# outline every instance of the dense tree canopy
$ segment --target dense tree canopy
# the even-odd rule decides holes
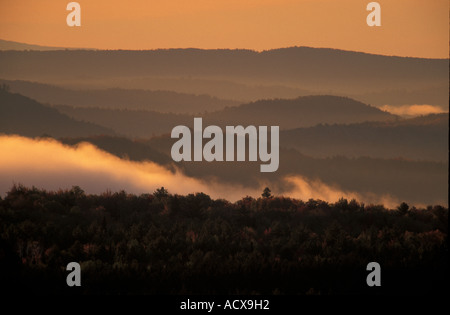
[[[366,265],[372,261],[379,262],[383,271],[383,284],[376,293],[424,293],[438,291],[438,285],[446,283],[448,260],[448,209],[441,206],[430,206],[425,209],[418,209],[405,203],[391,210],[379,205],[365,205],[353,200],[341,199],[334,203],[315,200],[304,201],[278,196],[259,198],[246,197],[234,203],[223,200],[214,200],[204,193],[177,195],[162,187],[151,194],[133,195],[122,191],[91,195],[76,186],[69,190],[49,191],[15,185],[0,202],[0,285],[12,292],[60,293],[187,294],[310,294],[373,293],[366,283]],[[82,287],[69,289],[66,284],[66,265],[73,261],[81,263]]]

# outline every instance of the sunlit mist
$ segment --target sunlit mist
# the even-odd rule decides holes
[[[260,197],[264,187],[271,183],[262,183],[258,189],[229,184],[221,184],[218,180],[210,181],[201,180],[186,176],[179,171],[173,172],[153,162],[137,162],[122,159],[101,150],[89,143],[81,143],[75,147],[67,146],[49,138],[33,139],[17,136],[8,136],[2,135],[0,141],[0,194],[5,195],[11,188],[13,184],[22,184],[29,187],[33,186],[47,190],[69,189],[75,185],[79,186],[88,193],[100,194],[107,190],[116,191],[124,190],[133,194],[150,193],[163,186],[174,194],[185,194],[203,192],[216,199],[223,198],[233,202],[238,200],[245,196]],[[383,202],[387,205],[393,205],[397,202],[388,197],[363,195],[354,192],[344,191],[316,180],[311,180],[299,175],[288,177],[284,180],[293,185],[290,191],[273,191],[274,195],[284,195],[304,200],[313,199],[319,199],[330,202],[334,202],[341,198],[354,198],[359,201],[372,202]]]
[[[0,136],[0,149],[2,153],[0,157],[0,187],[1,193],[7,192],[13,183],[18,183],[28,186],[33,185],[40,188],[50,189],[69,188],[74,185],[81,186],[87,193],[101,193],[107,190],[117,191],[122,190],[132,193],[142,193],[151,192],[162,186],[167,187],[171,193],[187,194],[202,191],[217,196],[212,188],[195,179],[187,177],[179,172],[173,173],[163,167],[151,162],[136,162],[124,160],[103,151],[88,143],[82,143],[75,147],[66,146],[54,140],[46,139],[35,140],[16,136]]]
[[[341,198],[345,198],[349,200],[353,199],[370,204],[382,204],[388,207],[392,208],[399,204],[399,200],[388,195],[381,196],[371,193],[358,193],[350,191],[345,191],[336,187],[324,183],[319,180],[310,180],[302,176],[297,175],[297,176],[287,176],[285,180],[294,185],[294,189],[288,192],[289,195],[295,198],[304,200],[313,199],[318,199],[330,202],[338,201]]]
[[[421,116],[421,115],[436,114],[448,112],[438,106],[432,105],[408,105],[396,106],[388,105],[384,105],[378,108],[382,109],[381,110],[389,112],[396,115],[408,117]]]

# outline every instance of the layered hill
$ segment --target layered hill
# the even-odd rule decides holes
[[[387,122],[370,122],[354,124],[322,124],[307,128],[300,128],[282,131],[280,135],[281,145],[287,148],[293,148],[307,155],[314,157],[327,157],[337,155],[352,157],[367,156],[381,158],[389,158],[402,157],[407,159],[422,160],[448,161],[448,146],[449,114],[433,114],[410,119]]]
[[[285,190],[290,188],[284,179],[291,176],[301,176],[308,179],[317,185],[317,189],[323,189],[320,183],[324,183],[331,187],[345,191],[351,191],[374,197],[373,203],[383,195],[386,199],[399,200],[406,200],[416,203],[446,203],[448,187],[448,161],[417,161],[405,158],[383,158],[332,156],[324,158],[311,157],[304,154],[295,149],[289,149],[281,146],[279,156],[279,169],[273,173],[260,173],[259,169],[261,162],[181,162],[176,165],[181,167],[187,175],[210,180],[214,179],[223,183],[242,185],[257,188],[263,183],[276,190]],[[167,135],[153,138],[145,143],[169,156],[174,140]],[[308,186],[302,188],[309,190]]]
[[[0,92],[0,133],[15,134],[32,137],[45,135],[56,137],[67,137],[97,135],[115,135],[114,131],[110,129],[88,122],[78,121],[64,114],[53,108],[44,105],[34,100],[19,94],[9,92],[2,89]]]
[[[304,127],[313,126],[320,123],[349,123],[369,121],[384,121],[397,119],[395,116],[388,113],[349,98],[329,95],[313,95],[311,96],[305,96],[294,99],[284,99],[262,100],[223,110],[211,113],[205,116],[206,120],[220,124],[245,125],[254,125],[277,126],[284,130],[299,127]]]
[[[27,50],[46,51],[53,50],[59,50],[72,49],[70,48],[49,46],[46,46],[29,44],[13,41],[11,41],[0,39],[0,50],[16,50],[20,51]]]
[[[259,79],[259,81],[303,82],[326,84],[332,82],[373,82],[385,85],[391,82],[403,81],[403,83],[417,81],[446,79],[448,60],[385,56],[332,49],[301,47],[293,47],[259,52],[248,50],[225,50],[177,49],[141,51],[92,51],[88,50],[70,51],[1,51],[0,74],[32,74],[65,75],[70,72],[73,76],[83,75],[110,76],[163,75],[220,76],[227,77],[239,76],[245,78]],[[377,82],[385,79],[389,82]]]
[[[76,107],[95,107],[113,109],[130,109],[149,110],[168,113],[195,113],[219,110],[229,106],[235,106],[240,104],[235,101],[219,99],[208,95],[198,95],[158,90],[126,89],[119,88],[97,89],[70,89],[41,83],[17,80],[0,80],[0,84],[5,84],[9,86],[12,91],[29,97],[43,103],[47,103],[57,105],[66,105]]]
[[[305,95],[301,90],[316,94],[363,95],[365,103],[406,104],[411,102],[410,93],[416,94],[423,103],[444,106],[448,100],[448,92],[442,87],[448,87],[448,59],[431,59],[385,56],[333,49],[302,47],[291,47],[260,52],[248,50],[231,50],[173,49],[138,51],[115,50],[111,51],[70,50],[50,51],[0,51],[0,77],[7,79],[18,79],[52,83],[95,87],[99,86],[148,89],[152,90],[159,89],[198,94],[208,94],[228,99],[245,100],[258,98],[277,97],[285,98],[292,97],[293,90],[298,95]],[[265,94],[255,95],[254,90],[257,86],[270,87],[259,90]],[[391,96],[385,91],[395,91]],[[380,93],[384,93],[384,97],[380,97]]]
[[[173,161],[170,156],[154,148],[146,143],[134,140],[134,141],[127,138],[115,136],[108,136],[104,135],[102,136],[79,137],[63,138],[58,139],[63,143],[69,145],[75,145],[84,142],[88,142],[103,150],[115,155],[120,158],[135,161],[152,161],[164,165],[169,166]]]
[[[307,96],[294,99],[263,100],[234,107],[229,107],[219,111],[201,114],[205,125],[234,126],[238,125],[273,126],[279,126],[281,130],[313,126],[320,123],[350,123],[370,121],[384,121],[397,119],[397,117],[388,113],[349,98],[332,96]],[[79,108],[64,106],[57,106],[58,110],[76,119],[88,121],[113,129],[120,134],[135,137],[148,137],[171,132],[176,125],[185,125],[192,128],[194,115],[179,115],[137,110],[112,110],[96,108]]]
[[[284,179],[292,175],[306,178],[313,183],[324,183],[329,187],[371,196],[378,201],[381,196],[416,203],[445,203],[448,192],[448,159],[431,161],[425,161],[423,156],[413,156],[408,150],[415,147],[414,155],[421,150],[433,152],[437,156],[443,155],[443,131],[448,125],[448,115],[433,115],[406,120],[399,120],[394,116],[348,98],[325,96],[314,96],[288,100],[270,100],[251,103],[204,115],[204,124],[228,124],[235,125],[240,122],[256,125],[271,125],[275,122],[294,129],[283,129],[280,135],[280,167],[275,173],[260,173],[259,168],[260,162],[173,162],[170,156],[170,149],[175,140],[170,138],[169,132],[175,125],[182,124],[192,127],[194,116],[156,113],[148,111],[132,111],[82,108],[72,109],[74,113],[85,113],[83,117],[72,118],[62,113],[64,107],[53,108],[21,95],[0,90],[0,133],[17,134],[31,137],[49,135],[59,139],[67,144],[74,145],[80,142],[90,142],[102,149],[123,158],[139,161],[150,160],[171,168],[175,165],[188,175],[200,179],[216,180],[221,183],[258,188],[263,182],[275,190],[289,190],[289,183]],[[150,138],[152,130],[163,135],[144,141],[131,140],[113,135],[130,132],[142,137]],[[327,119],[337,119],[361,120],[351,124],[342,120],[341,124],[325,125]],[[322,125],[308,127],[318,116],[321,120]],[[92,123],[85,123],[83,119],[90,119]],[[141,126],[142,130],[132,129]]]

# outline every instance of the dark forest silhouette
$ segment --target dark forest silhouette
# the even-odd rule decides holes
[[[448,267],[448,209],[438,205],[419,210],[402,202],[396,209],[387,209],[381,205],[365,205],[353,200],[341,199],[332,204],[317,199],[305,201],[272,195],[267,188],[260,198],[245,197],[234,203],[223,200],[214,200],[205,194],[173,195],[164,186],[150,194],[134,195],[124,192],[106,192],[100,195],[89,195],[76,185],[71,190],[49,191],[14,185],[5,197],[0,200],[0,278],[0,285],[11,293],[54,293],[191,294],[365,294],[375,293],[404,294],[442,293],[441,285],[447,285]],[[366,286],[366,264],[376,260],[382,267],[382,286],[374,289]],[[67,288],[65,266],[72,261],[81,263],[82,286],[78,288]]]

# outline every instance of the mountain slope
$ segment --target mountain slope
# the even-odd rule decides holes
[[[5,84],[9,86],[12,91],[32,98],[44,103],[67,105],[77,107],[95,107],[117,109],[133,109],[152,110],[160,112],[187,113],[193,113],[218,110],[228,106],[240,105],[235,101],[219,99],[208,95],[198,95],[179,93],[168,91],[113,88],[96,90],[91,89],[87,90],[83,90],[79,89],[75,90],[34,82],[15,80],[0,80],[0,84]]]
[[[304,127],[313,126],[320,123],[349,123],[369,121],[383,121],[396,119],[397,117],[388,113],[349,98],[327,95],[315,95],[313,96],[306,96],[293,99],[262,100],[212,113],[208,114],[204,116],[208,122],[213,122],[221,124],[241,125],[253,125],[280,126],[280,129],[290,129],[298,127]]]
[[[73,48],[58,47],[48,46],[36,45],[23,43],[19,42],[4,40],[0,39],[0,50],[20,50],[18,51],[26,50],[47,51],[54,50],[58,50],[75,49]]]
[[[175,164],[182,168],[185,174],[198,178],[214,179],[221,183],[243,185],[256,188],[262,185],[269,185],[272,190],[288,190],[292,188],[283,180],[287,176],[299,176],[304,177],[316,183],[317,187],[321,187],[320,182],[343,191],[351,191],[370,196],[378,196],[372,202],[380,202],[379,196],[383,196],[388,200],[390,199],[415,203],[446,204],[448,193],[448,160],[444,162],[424,161],[414,161],[400,158],[392,159],[386,159],[367,157],[350,158],[342,156],[337,156],[326,158],[317,158],[304,155],[297,150],[280,147],[279,159],[280,157],[279,169],[273,173],[261,173],[259,169],[261,162],[180,162]],[[175,141],[169,135],[152,138],[145,143],[165,154],[170,156],[171,147]]]
[[[237,76],[273,82],[304,82],[325,84],[332,82],[343,84],[347,82],[361,83],[385,80],[389,82],[377,82],[384,85],[404,80],[402,83],[415,81],[447,79],[447,71],[448,59],[428,59],[385,56],[332,49],[301,47],[292,47],[259,52],[244,50],[225,50],[176,49],[141,51],[49,51],[45,52],[31,51],[4,51],[0,53],[0,73],[11,73],[22,74],[43,73],[55,75],[65,75],[70,72],[72,76],[94,74],[98,76],[127,76],[140,75],[191,76],[202,77],[215,76],[230,77]]]
[[[8,134],[17,134],[30,137],[48,135],[55,137],[80,136],[94,135],[99,134],[112,135],[115,133],[111,130],[91,123],[77,121],[57,111],[56,109],[45,106],[27,97],[17,94],[11,93],[2,89],[0,92],[0,132]]]
[[[433,114],[427,116],[393,122],[371,123],[320,125],[308,128],[304,128],[282,131],[280,135],[280,145],[289,148],[294,148],[307,155],[315,157],[327,157],[337,155],[351,157],[366,156],[382,158],[389,158],[402,157],[410,159],[416,159],[442,161],[448,161],[448,140],[449,118],[448,114]]]
[[[178,125],[185,125],[192,122],[191,116],[187,115],[154,112],[156,111],[115,109],[87,108],[78,108],[60,105],[55,107],[58,111],[78,120],[88,121],[114,130],[118,134],[132,138],[136,137],[147,138],[154,136],[171,132],[172,128]]]
[[[425,93],[422,102],[445,104],[449,94],[442,94],[437,100],[433,96],[433,102],[428,101],[429,92],[421,92],[425,87],[440,87],[448,85],[448,59],[431,59],[385,56],[332,49],[301,47],[291,47],[260,52],[248,50],[229,50],[175,49],[140,51],[90,51],[86,50],[70,51],[0,51],[0,77],[7,79],[18,79],[63,84],[88,85],[92,88],[108,85],[110,87],[126,86],[135,88],[156,89],[147,83],[149,79],[156,84],[162,80],[174,80],[156,88],[178,91],[181,87],[185,93],[201,93],[217,96],[209,91],[209,87],[203,87],[205,81],[230,82],[255,86],[261,85],[308,90],[315,94],[328,94],[358,95],[362,93],[374,93],[389,90],[400,90],[419,91],[419,96]],[[403,103],[401,95],[393,95],[395,102]],[[239,99],[255,98],[245,93]],[[230,92],[226,99],[238,99]],[[226,90],[224,86],[220,91],[222,99]],[[375,95],[366,100],[380,98]],[[391,100],[385,98],[387,105]],[[282,94],[283,98],[292,97]],[[189,90],[183,89],[190,85]]]
[[[170,157],[153,148],[147,144],[121,137],[105,136],[93,136],[89,137],[63,138],[58,139],[63,143],[70,145],[75,145],[82,142],[88,142],[95,145],[100,149],[113,154],[121,158],[128,159],[134,161],[142,161],[149,160],[164,165],[169,166],[173,161]]]
[[[235,126],[240,124],[246,126],[250,125],[261,126],[281,126],[279,130],[313,126],[320,123],[351,123],[369,121],[380,121],[393,120],[397,117],[390,114],[348,98],[332,96],[307,96],[294,99],[286,100],[282,99],[272,100],[263,100],[234,107],[230,107],[219,111],[197,115],[179,115],[139,110],[115,110],[95,108],[77,108],[66,106],[56,106],[57,109],[75,119],[87,121],[113,129],[118,133],[132,137],[149,137],[166,133],[170,133],[175,126],[182,125],[193,127],[193,117],[203,117],[203,125]]]

